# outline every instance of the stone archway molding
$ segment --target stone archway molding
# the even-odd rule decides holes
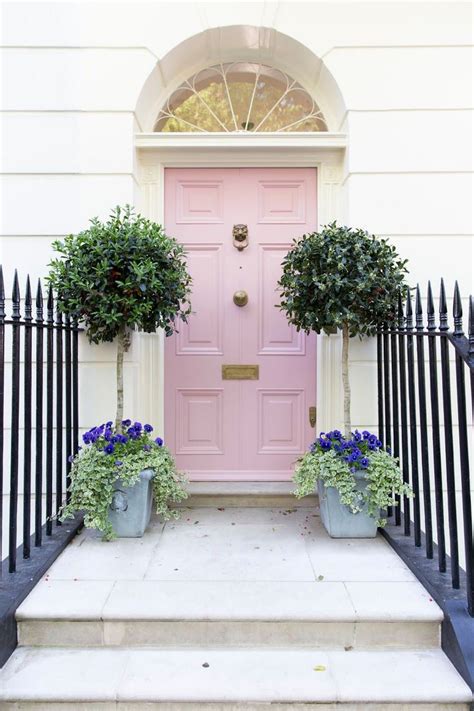
[[[244,60],[261,62],[286,72],[293,77],[314,97],[325,117],[329,132],[340,132],[345,116],[345,106],[343,98],[335,79],[322,60],[307,47],[297,40],[272,28],[237,25],[211,28],[185,39],[159,59],[146,81],[138,98],[135,113],[140,133],[151,133],[159,112],[167,97],[185,80],[193,74],[214,64]]]

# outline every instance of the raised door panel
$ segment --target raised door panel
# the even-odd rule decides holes
[[[267,244],[259,247],[259,309],[258,315],[259,355],[269,354],[278,355],[305,355],[305,340],[304,333],[289,325],[285,315],[278,307],[279,302],[278,283],[282,270],[282,261],[291,245],[271,245]]]
[[[223,434],[222,430],[223,418],[223,389],[176,389],[176,420],[177,442],[176,454],[223,454]]]
[[[209,180],[195,179],[193,180],[176,180],[176,224],[201,224],[205,223],[212,224],[223,222],[223,180]]]
[[[258,223],[263,224],[273,223],[282,224],[303,224],[306,220],[305,180],[288,180],[274,179],[272,180],[263,180],[258,182],[257,192],[258,208]]]
[[[186,255],[188,270],[192,278],[192,312],[188,319],[188,323],[179,325],[179,331],[175,337],[176,355],[222,355],[223,351],[222,337],[223,332],[222,285],[222,245],[186,245]]]
[[[300,454],[304,446],[304,407],[305,401],[304,390],[274,389],[276,390],[258,390],[258,430],[259,434],[258,449],[258,454]]]

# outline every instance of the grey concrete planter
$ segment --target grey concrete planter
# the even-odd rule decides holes
[[[151,469],[141,471],[140,478],[134,486],[125,486],[121,480],[116,481],[111,504],[109,510],[109,520],[115,532],[118,537],[142,537],[150,521],[152,509],[152,488],[151,481],[155,472]]]
[[[318,490],[320,506],[320,513],[321,519],[329,535],[334,538],[372,538],[376,536],[377,532],[377,525],[375,519],[369,515],[365,509],[358,513],[354,513],[345,505],[341,503],[339,493],[337,489],[333,487],[326,487],[319,479],[318,484]],[[362,492],[367,485],[364,474],[361,472],[355,475],[357,480],[357,489]]]

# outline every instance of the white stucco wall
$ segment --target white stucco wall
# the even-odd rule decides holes
[[[133,143],[135,130],[143,130],[136,109],[140,94],[155,65],[181,43],[206,30],[235,25],[273,29],[302,43],[323,62],[319,76],[307,76],[318,101],[318,91],[333,112],[331,130],[348,132],[349,144],[340,175],[343,222],[389,237],[410,261],[411,283],[446,277],[449,294],[457,277],[466,295],[472,287],[471,144],[472,140],[471,41],[471,5],[467,2],[357,2],[175,2],[31,2],[3,2],[1,37],[2,176],[1,260],[8,275],[16,265],[22,274],[44,275],[53,239],[84,228],[91,216],[105,217],[113,205],[128,202],[142,205],[140,178]],[[84,343],[81,349],[82,426],[89,426],[113,413],[113,347],[90,348]],[[353,419],[355,425],[375,427],[374,344],[355,344],[352,350]],[[138,339],[128,356],[127,377],[129,382],[127,412],[145,417],[138,395],[145,375],[137,368],[143,350]],[[219,45],[218,30],[196,50],[203,64],[225,55],[229,47]],[[251,56],[275,57],[272,33],[260,32]],[[167,65],[161,78],[161,91],[176,80],[176,73],[191,74],[193,67]],[[327,70],[339,88],[344,103],[332,102]],[[281,50],[281,65],[290,67],[293,59]],[[159,380],[153,386],[159,400]]]

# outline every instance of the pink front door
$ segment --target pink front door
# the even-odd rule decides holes
[[[316,404],[316,342],[314,334],[307,336],[288,325],[284,315],[274,306],[280,302],[277,287],[282,261],[293,239],[316,228],[316,170],[304,168],[271,168],[194,169],[166,169],[165,174],[165,224],[167,232],[185,245],[189,270],[193,278],[192,299],[193,312],[188,325],[181,325],[180,332],[165,340],[165,441],[175,456],[179,467],[193,480],[285,480],[291,478],[295,461],[315,437],[308,410]],[[233,228],[237,223],[248,227],[248,246],[241,250],[234,245]],[[226,379],[243,373],[237,369],[223,368],[229,366],[253,366],[246,374],[256,379]],[[247,305],[237,306],[232,298],[237,291],[245,291],[248,297]]]

